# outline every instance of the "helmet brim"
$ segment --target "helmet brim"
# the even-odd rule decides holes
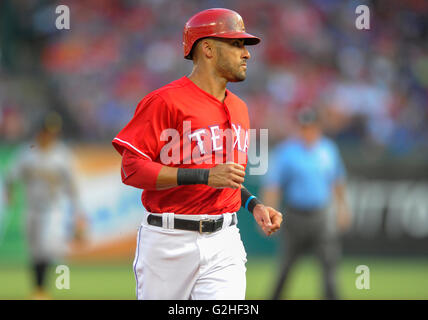
[[[219,38],[238,39],[244,39],[244,45],[256,45],[260,43],[261,39],[255,36],[245,32],[227,32],[223,33],[216,33],[218,34],[211,36],[214,38]]]
[[[191,50],[189,52],[184,58],[190,60],[192,60],[191,54],[194,46],[195,46],[196,42],[204,38],[213,38],[240,39],[244,39],[244,45],[256,45],[261,42],[261,39],[255,36],[245,32],[226,32],[222,33],[217,33],[214,35],[209,35],[199,39],[195,41],[193,45]]]

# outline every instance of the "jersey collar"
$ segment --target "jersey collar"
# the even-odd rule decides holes
[[[190,85],[191,86],[197,91],[207,96],[211,99],[215,101],[216,103],[221,105],[226,104],[227,101],[230,96],[230,92],[226,87],[224,103],[222,102],[216,98],[216,97],[209,93],[205,91],[199,87],[192,81],[186,76],[183,76],[182,79],[185,83]]]

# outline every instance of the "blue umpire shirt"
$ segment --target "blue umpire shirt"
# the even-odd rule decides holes
[[[336,182],[344,181],[346,175],[346,171],[338,149],[334,142],[326,137],[322,137],[311,146],[306,146],[302,140],[297,138],[291,138],[279,144],[270,156],[268,172],[264,178],[264,185],[267,187],[279,187],[282,191],[285,204],[290,207],[303,210],[310,210],[323,209],[329,205],[332,197],[333,187]]]

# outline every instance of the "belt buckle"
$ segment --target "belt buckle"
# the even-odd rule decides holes
[[[209,233],[211,233],[211,231],[205,231],[205,232],[202,230],[203,226],[203,222],[208,222],[213,221],[213,219],[207,218],[199,220],[199,233],[203,234],[206,233],[204,234]]]

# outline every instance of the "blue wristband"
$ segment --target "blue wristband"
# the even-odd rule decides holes
[[[253,195],[249,197],[246,202],[244,207],[248,210],[248,205],[253,198],[257,198]]]

